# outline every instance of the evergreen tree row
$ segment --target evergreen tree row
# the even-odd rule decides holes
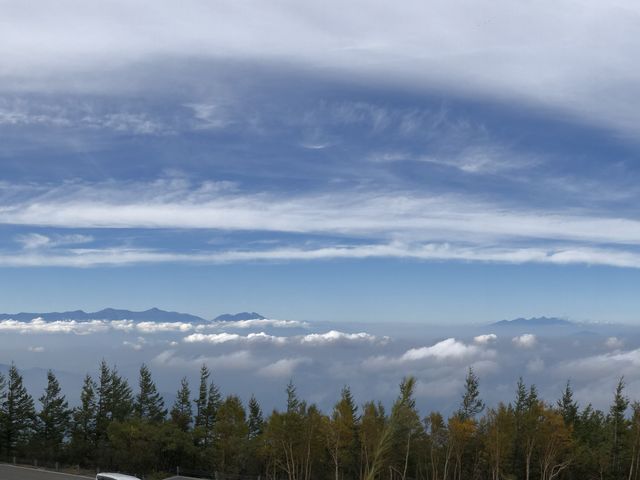
[[[512,401],[487,409],[480,398],[478,377],[469,369],[458,410],[447,418],[435,411],[421,418],[414,400],[415,379],[409,376],[400,383],[398,396],[388,413],[381,403],[370,401],[359,407],[346,386],[329,415],[299,397],[292,382],[286,388],[286,409],[264,416],[258,401],[252,396],[246,408],[235,394],[223,398],[207,367],[202,365],[198,389],[193,393],[186,378],[182,379],[174,404],[167,409],[146,365],[142,365],[135,392],[115,368],[102,361],[97,379],[85,376],[78,407],[71,409],[53,372],[47,372],[47,386],[36,404],[26,389],[18,369],[12,364],[6,376],[0,374],[0,458],[28,458],[138,473],[173,472],[179,465],[183,470],[259,476],[270,479],[302,480],[323,479],[341,480],[410,479],[440,480],[493,479],[637,480],[640,475],[640,403],[629,403],[623,379],[618,382],[608,411],[600,411],[589,405],[579,408],[568,382],[560,399],[553,405],[541,400],[534,385],[526,386],[520,378]]]

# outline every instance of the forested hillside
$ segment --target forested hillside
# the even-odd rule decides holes
[[[141,367],[138,385],[133,389],[115,368],[101,362],[98,378],[85,377],[79,406],[71,410],[54,374],[49,371],[47,388],[35,399],[25,390],[19,370],[12,364],[6,377],[0,377],[0,455],[5,459],[26,458],[148,475],[154,472],[174,472],[178,466],[185,470],[224,474],[238,474],[290,480],[333,479],[427,479],[431,480],[502,479],[637,479],[640,456],[640,404],[625,397],[624,380],[620,379],[607,412],[576,404],[569,382],[559,400],[550,404],[539,398],[534,385],[526,386],[521,379],[514,387],[514,397],[488,409],[481,400],[478,378],[470,368],[456,413],[448,418],[437,412],[418,412],[414,400],[415,379],[408,377],[400,382],[397,399],[389,410],[373,400],[359,406],[346,385],[331,412],[323,412],[299,397],[292,382],[286,388],[286,409],[265,414],[254,397],[245,406],[237,395],[222,396],[207,367],[202,366],[199,385],[190,386],[185,378],[180,383],[174,405],[165,405],[145,364]]]

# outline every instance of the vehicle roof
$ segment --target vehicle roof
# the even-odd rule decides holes
[[[106,477],[112,480],[141,480],[136,477],[128,475],[116,473],[102,472],[95,477],[98,479],[102,476]]]

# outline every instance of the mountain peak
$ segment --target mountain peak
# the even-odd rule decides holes
[[[522,318],[518,318],[510,320],[504,320],[490,324],[493,326],[503,327],[507,326],[516,327],[541,327],[564,326],[569,326],[574,325],[574,323],[566,319],[555,317],[549,317],[541,316],[543,317]]]
[[[230,314],[228,313],[217,316],[213,321],[241,321],[246,320],[265,319],[265,317],[256,312],[241,312],[234,314]]]
[[[182,322],[199,323],[204,322],[203,318],[193,315],[179,312],[165,311],[155,307],[144,311],[134,311],[123,309],[106,308],[95,312],[86,312],[82,310],[59,312],[47,312],[33,313],[23,312],[15,314],[0,314],[0,320],[30,321],[36,318],[41,318],[46,321],[79,320],[77,321],[98,320],[127,320],[140,321],[163,322]]]

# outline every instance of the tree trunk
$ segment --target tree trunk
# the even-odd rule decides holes
[[[406,452],[405,459],[404,467],[402,476],[402,480],[406,480],[406,476],[408,465],[409,456],[410,450],[411,432],[409,432],[407,442]]]

